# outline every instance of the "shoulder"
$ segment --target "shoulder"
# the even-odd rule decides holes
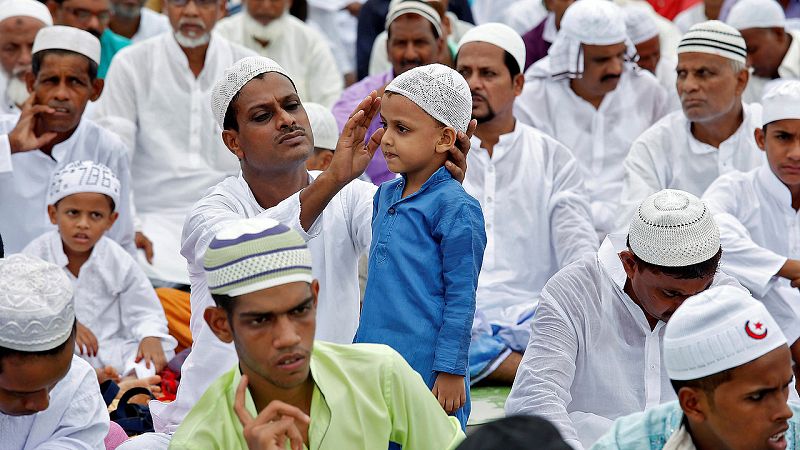
[[[0,133],[9,133],[17,124],[19,120],[19,114],[0,114]]]
[[[73,355],[70,369],[66,376],[56,385],[51,393],[51,406],[60,405],[64,409],[73,409],[74,402],[100,394],[95,371],[91,365],[77,355]]]
[[[390,373],[396,368],[405,364],[404,358],[395,350],[385,344],[367,344],[363,343],[351,344],[337,344],[316,340],[314,345],[312,358],[316,359],[315,365],[323,365],[329,373],[338,373],[349,379],[359,379],[363,381],[382,378],[385,374]]]
[[[303,33],[298,36],[302,38],[310,44],[315,44],[319,42],[325,43],[325,39],[321,33],[318,30],[292,15],[287,15],[286,18],[288,27],[291,27],[290,32]]]
[[[241,30],[243,18],[240,13],[223,18],[216,23],[214,28],[214,32],[222,35],[227,38],[232,33],[238,30]]]
[[[109,167],[116,172],[120,168],[115,165],[123,158],[127,158],[125,166],[127,166],[128,151],[126,146],[119,135],[108,129],[102,127],[93,121],[88,119],[82,119],[84,130],[84,146],[92,145],[96,147],[98,155],[107,155],[109,159],[104,159],[98,162],[116,167]],[[124,174],[115,173],[118,177],[122,177]]]
[[[51,243],[57,238],[60,243],[60,235],[58,230],[51,230],[39,236],[26,245],[22,251],[22,253],[39,257],[39,258],[50,261],[52,258],[51,252],[49,251]]]
[[[105,268],[112,266],[116,267],[118,269],[128,270],[134,267],[138,268],[138,264],[131,255],[122,246],[112,239],[104,235],[95,245],[94,251],[98,252],[98,255],[104,260],[100,262]]]
[[[601,287],[605,276],[600,265],[597,253],[586,253],[579,259],[561,269],[549,279],[543,288],[541,302],[549,302],[561,304],[566,309],[572,311],[584,311],[601,303]]]
[[[686,134],[687,120],[681,109],[670,113],[660,119],[642,133],[634,142],[634,147],[643,146],[650,148],[655,151],[673,153],[688,149],[688,139],[685,145],[681,144],[676,146],[671,144],[677,137],[681,137]]]
[[[114,55],[114,63],[118,65],[122,62],[129,64],[128,68],[136,68],[136,61],[140,59],[151,59],[155,54],[152,50],[163,48],[164,44],[164,39],[169,38],[173,38],[170,32],[162,34],[140,42],[135,45],[129,45],[122,48]]]
[[[131,45],[131,40],[115,33],[108,28],[103,34],[101,38],[102,44],[110,46],[114,52],[118,51],[126,47]]]
[[[655,407],[643,412],[639,412],[619,418],[615,421],[612,427],[592,448],[598,450],[606,450],[615,449],[622,450],[661,449],[673,433],[679,429],[683,414],[677,401],[672,401]]]

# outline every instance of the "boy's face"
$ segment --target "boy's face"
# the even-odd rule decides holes
[[[306,169],[310,171],[315,170],[324,171],[329,167],[333,157],[333,151],[326,149],[316,147],[312,153],[306,161]]]
[[[62,241],[66,249],[76,253],[85,253],[90,252],[98,240],[111,228],[119,214],[112,211],[111,200],[106,195],[97,193],[76,193],[68,196],[59,201],[56,205],[48,205],[48,212],[51,222],[58,226]]]
[[[759,148],[766,152],[768,162],[773,173],[788,187],[800,187],[800,119],[788,119],[770,122],[765,129],[755,129],[755,138]]]

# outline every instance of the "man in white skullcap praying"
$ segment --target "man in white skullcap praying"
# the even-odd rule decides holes
[[[74,353],[76,327],[72,285],[59,267],[28,255],[12,255],[5,259],[0,259],[0,433],[3,449],[17,450],[41,448],[102,449],[109,429],[109,417],[93,368]]]
[[[687,298],[716,285],[731,285],[743,290],[735,280],[718,270],[722,250],[717,227],[709,210],[697,197],[683,191],[663,190],[644,199],[631,223],[627,235],[608,235],[597,254],[587,254],[579,261],[559,271],[544,287],[532,325],[531,336],[506,406],[507,414],[536,414],[550,420],[574,448],[588,448],[611,427],[613,420],[624,415],[648,409],[675,398],[662,361],[661,348],[666,323]]]
[[[324,171],[328,168],[333,157],[339,137],[339,129],[335,118],[329,109],[322,105],[310,102],[303,103],[309,119],[314,140],[314,148],[313,152],[306,161],[306,167],[309,171],[316,170]]]
[[[643,132],[668,112],[668,95],[653,75],[648,72],[635,69],[636,50],[626,33],[624,14],[621,8],[610,2],[602,0],[581,0],[569,7],[564,14],[559,32],[546,57],[530,67],[526,73],[526,82],[521,95],[515,102],[515,111],[517,119],[542,131],[558,140],[572,151],[579,163],[591,197],[594,225],[600,238],[613,229],[616,207],[621,189],[623,174],[621,163],[627,154],[631,143]]]

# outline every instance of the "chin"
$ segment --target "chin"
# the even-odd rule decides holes
[[[71,132],[77,127],[80,122],[80,117],[76,121],[72,118],[60,120],[44,120],[43,123],[45,129],[50,132],[63,133]]]

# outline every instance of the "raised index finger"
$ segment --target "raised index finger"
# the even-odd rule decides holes
[[[236,389],[234,405],[234,410],[243,427],[247,427],[254,419],[252,415],[246,410],[245,403],[245,394],[248,384],[248,380],[246,375],[242,375],[240,382]]]

